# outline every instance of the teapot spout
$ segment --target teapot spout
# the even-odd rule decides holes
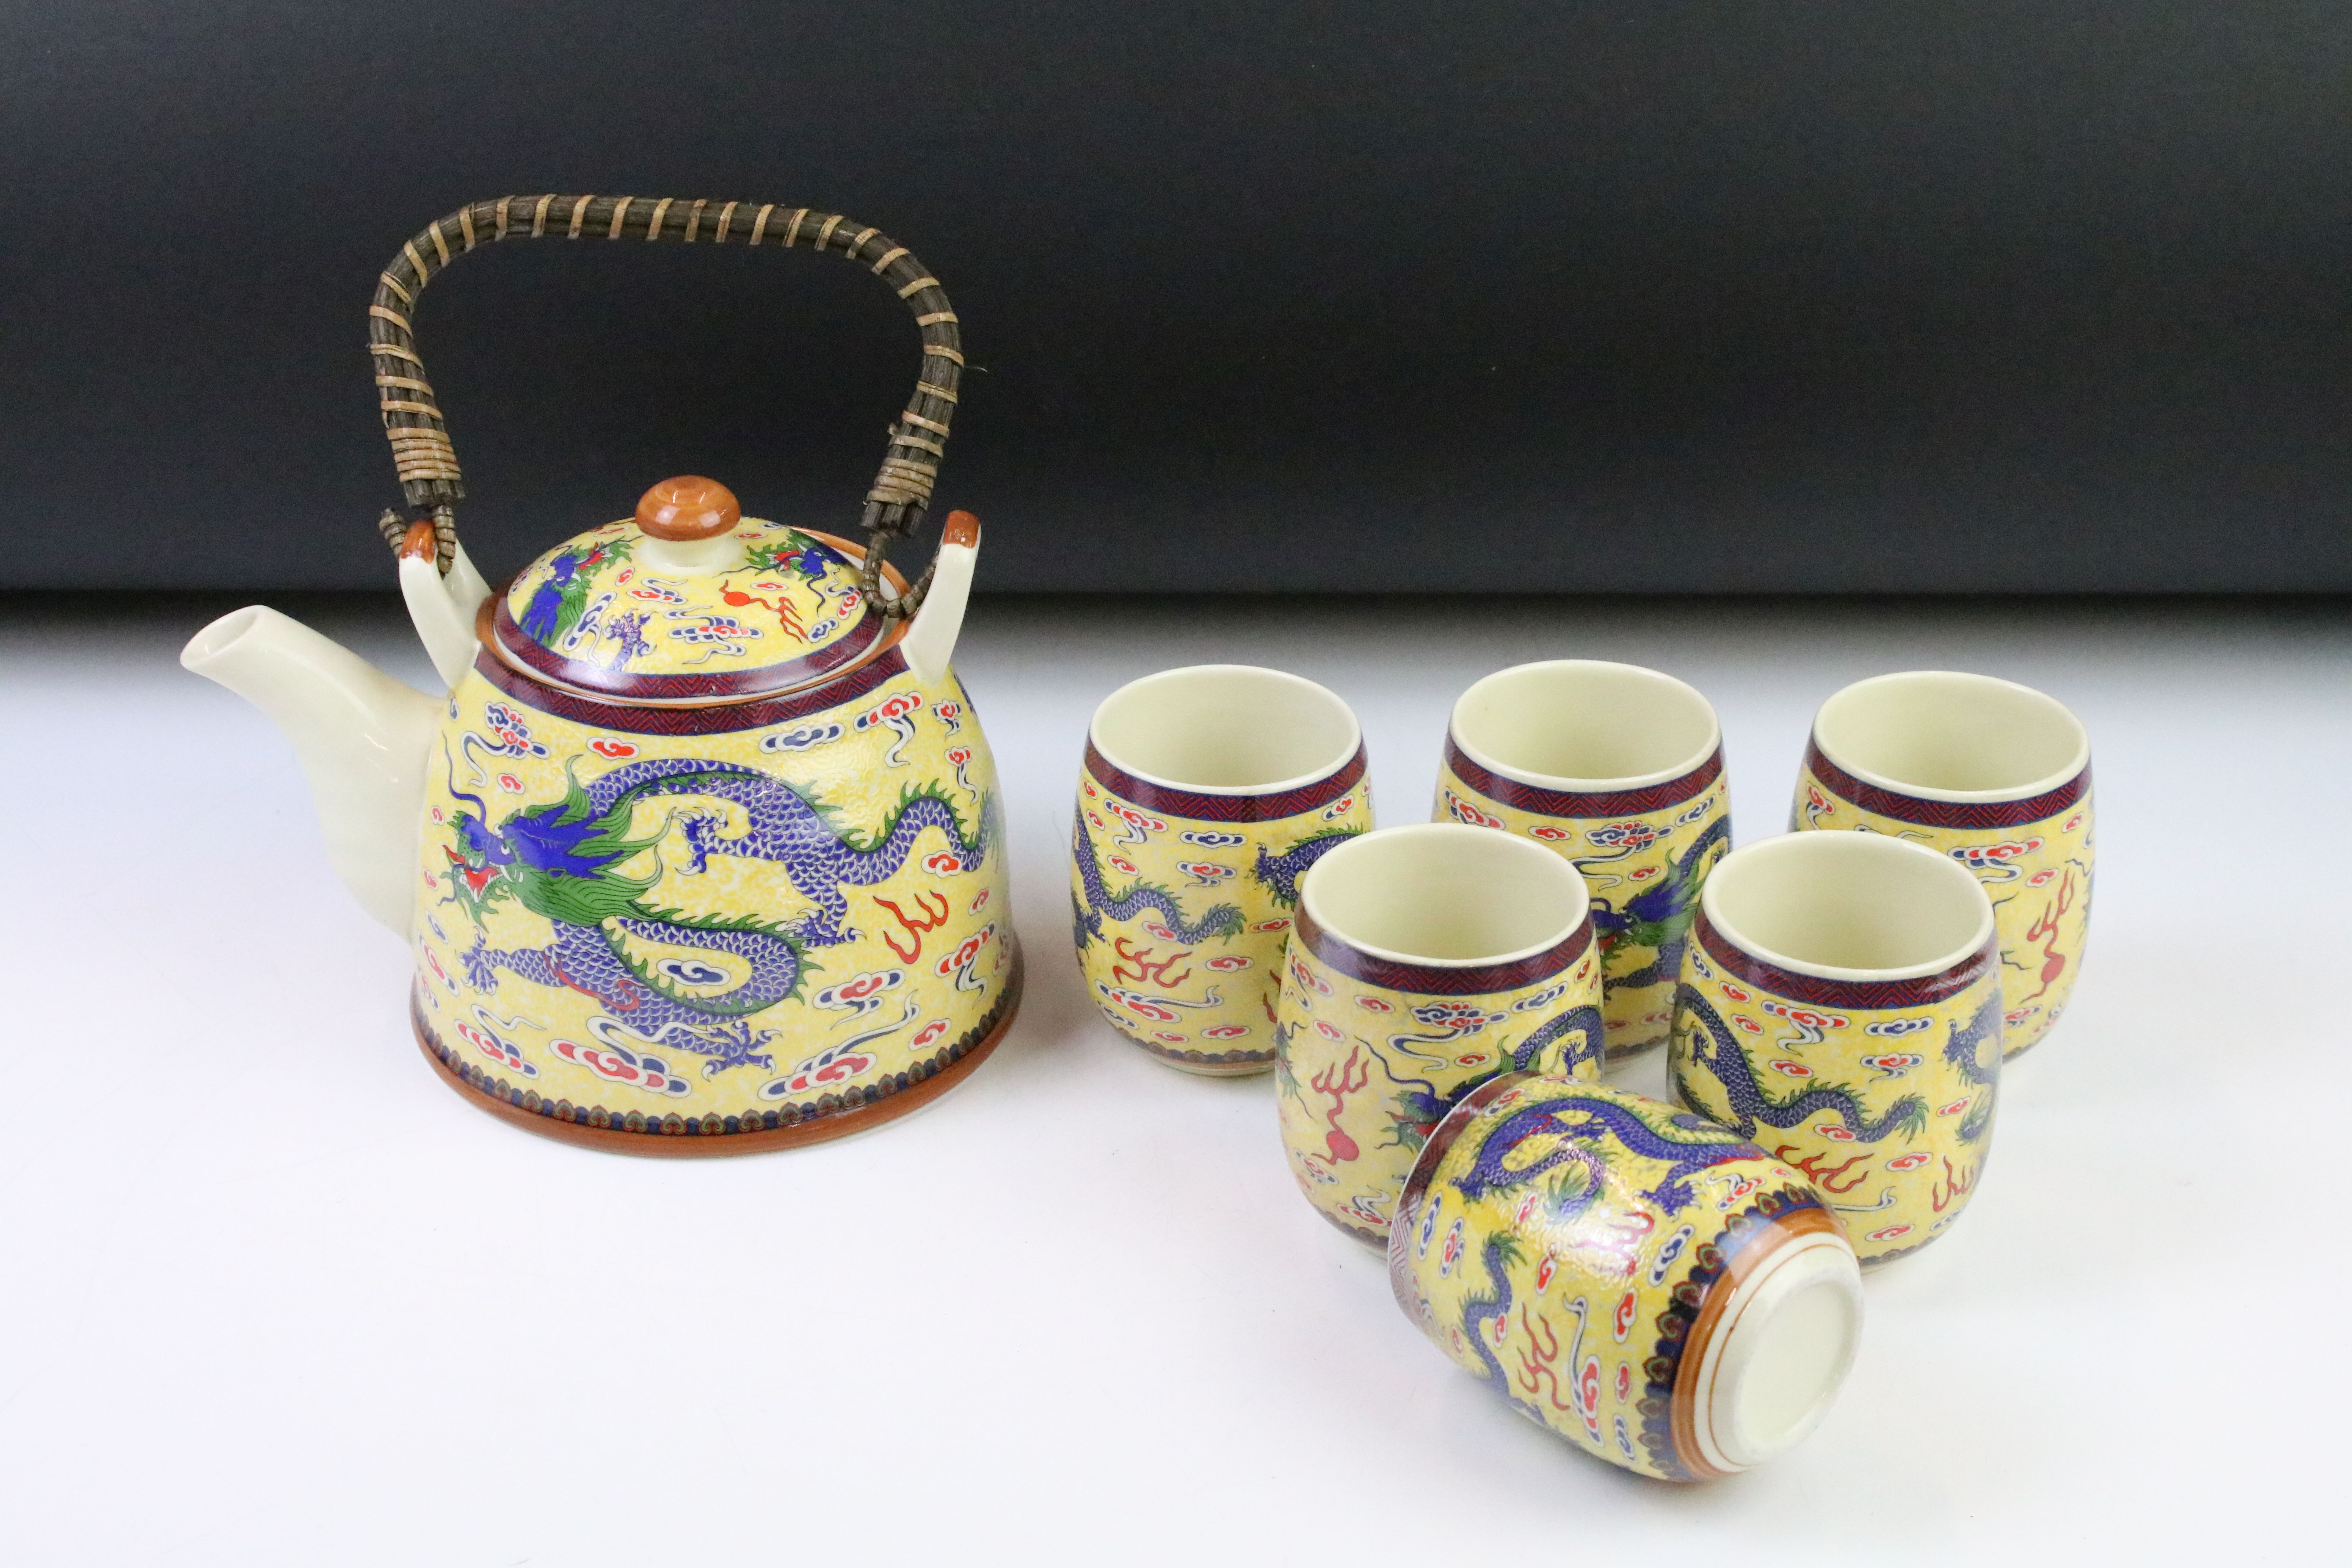
[[[981,534],[980,521],[972,513],[959,510],[948,514],[930,585],[900,645],[900,653],[918,679],[927,685],[935,684],[946,676],[968,604]]]
[[[436,721],[436,701],[384,674],[344,648],[273,609],[251,605],[222,617],[196,634],[182,651],[182,666],[238,693],[276,721],[294,746],[308,778],[333,868],[368,914],[405,938],[411,925],[426,767]]]

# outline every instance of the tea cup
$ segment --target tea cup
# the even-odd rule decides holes
[[[1731,842],[1727,791],[1717,717],[1698,691],[1670,675],[1632,665],[1571,658],[1521,665],[1486,676],[1464,692],[1453,710],[1433,816],[1507,831],[1544,845],[1575,864],[1586,878],[1601,954],[1607,1053],[1612,1059],[1660,1045],[1667,1038],[1682,950],[1706,876]]]
[[[1357,1238],[1381,1246],[1394,1200],[1429,1131],[1463,1092],[1499,1072],[1528,1068],[1597,1080],[1601,1051],[1600,964],[1581,879],[1572,866],[1526,840],[1452,824],[1423,824],[1370,833],[1331,850],[1306,877],[1287,949],[1277,1012],[1277,1101],[1283,1144],[1300,1189],[1321,1215]]]
[[[1862,1317],[1859,1268],[1843,1228],[1805,1176],[1729,1131],[1671,1106],[1603,1085],[1528,1073],[1490,1079],[1459,1101],[1429,1137],[1405,1184],[1389,1234],[1390,1280],[1400,1307],[1442,1351],[1529,1417],[1597,1457],[1651,1477],[1682,1482],[1710,1479],[1759,1465],[1798,1443],[1827,1412],[1853,1360]]]
[[[1923,844],[1973,871],[1992,899],[2000,938],[2005,1054],[2015,1056],[2041,1040],[2064,1010],[2077,978],[2086,938],[2094,864],[2094,820],[2087,733],[2074,715],[2046,693],[1997,678],[1952,671],[1912,671],[1875,677],[1842,689],[1821,706],[1797,783],[1790,826],[1799,830],[1861,828]]]
[[[1077,794],[1072,854],[1074,934],[1082,973],[1103,1015],[1121,1035],[1164,1064],[1198,1074],[1232,1075],[1265,1071],[1274,1064],[1275,994],[1300,876],[1325,853],[1370,826],[1371,809],[1360,724],[1345,702],[1325,687],[1290,673],[1244,665],[1207,665],[1162,671],[1127,684],[1104,700],[1092,717]]]
[[[1856,1255],[1869,1264],[1923,1247],[1958,1219],[1980,1178],[1996,1109],[2002,1023],[1993,910],[1982,889],[1963,866],[1916,844],[1872,834],[1783,834],[1733,851],[1710,876],[1685,962],[1668,1063],[1677,1099],[1805,1173],[1848,1226]]]

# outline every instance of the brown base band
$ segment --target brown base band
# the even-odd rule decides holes
[[[768,1152],[816,1143],[867,1131],[927,1105],[966,1079],[1000,1044],[1016,1017],[1024,975],[1017,949],[1010,978],[994,1008],[959,1043],[942,1052],[946,1064],[871,1100],[846,1100],[785,1125],[731,1131],[705,1130],[676,1115],[645,1119],[643,1131],[617,1125],[593,1126],[586,1118],[604,1110],[573,1109],[565,1101],[548,1102],[487,1072],[475,1083],[444,1059],[413,1004],[411,1019],[420,1050],[445,1082],[476,1108],[519,1128],[564,1142],[616,1153],[661,1158],[705,1158]]]
[[[1711,1479],[1727,1473],[1706,1462],[1696,1444],[1695,1414],[1700,1378],[1709,1343],[1718,1328],[1724,1310],[1743,1282],[1784,1247],[1806,1235],[1825,1234],[1844,1237],[1842,1224],[1825,1209],[1807,1208],[1780,1214],[1769,1223],[1766,1235],[1756,1237],[1728,1259],[1720,1275],[1705,1288],[1705,1295],[1683,1350],[1673,1393],[1670,1420],[1675,1447],[1683,1463],[1697,1479]]]
[[[1121,1038],[1145,1051],[1163,1064],[1201,1076],[1240,1076],[1269,1070],[1276,1065],[1277,1053],[1237,1050],[1212,1053],[1186,1049],[1181,1050],[1147,1041],[1132,1034],[1106,1013],[1104,1016]]]

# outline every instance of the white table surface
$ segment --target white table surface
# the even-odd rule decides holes
[[[495,1122],[437,1081],[409,1036],[404,952],[332,881],[291,752],[257,713],[172,662],[202,613],[110,620],[16,604],[0,628],[0,795],[9,824],[0,1147],[0,1563],[429,1564],[783,1563],[1528,1563],[2221,1561],[2344,1551],[2352,1061],[2345,1016],[2352,618],[2343,608],[1380,603],[1057,604],[999,600],[976,606],[960,658],[1003,776],[1030,989],[1007,1043],[937,1106],[864,1137],[793,1152],[681,1163],[585,1152]],[[1087,714],[1105,691],[1150,669],[1213,659],[1270,663],[1330,684],[1363,718],[1381,821],[1423,817],[1451,698],[1492,668],[1560,655],[1627,658],[1691,679],[1723,715],[1740,842],[1779,830],[1811,708],[1850,679],[1909,667],[1975,668],[2039,685],[2075,707],[2094,735],[2103,853],[2087,964],[2070,1015],[2007,1075],[1993,1159],[1965,1221],[1925,1252],[1871,1276],[1864,1348],[1839,1405],[1802,1447],[1762,1470],[1696,1489],[1647,1482],[1573,1452],[1456,1372],[1394,1308],[1377,1256],[1325,1226],[1294,1191],[1276,1139],[1270,1081],[1180,1076],[1119,1042],[1083,996],[1069,946],[1064,834]],[[306,612],[420,685],[431,671],[384,605]],[[1655,1056],[1615,1076],[1661,1093]]]

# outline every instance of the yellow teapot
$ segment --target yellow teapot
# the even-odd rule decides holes
[[[541,195],[479,202],[431,224],[385,268],[370,313],[370,353],[407,510],[383,519],[412,620],[449,691],[436,701],[268,607],[238,609],[196,634],[181,662],[261,706],[291,739],[309,778],[335,867],[365,910],[408,939],[415,957],[411,1017],[424,1053],[452,1086],[493,1115],[565,1140],[639,1154],[722,1154],[841,1136],[914,1108],[970,1073],[1010,1026],[1022,988],[993,764],[968,697],[950,667],[980,540],[975,518],[951,512],[934,563],[912,587],[883,559],[889,542],[922,521],[954,409],[962,362],[957,320],[937,281],[886,236],[835,215],[743,203]],[[481,244],[552,237],[813,247],[863,263],[909,303],[923,338],[921,372],[863,509],[864,545],[803,527],[744,517],[726,487],[696,476],[654,485],[633,515],[565,540],[494,593],[457,545],[453,511],[464,486],[411,326],[416,295],[444,267]]]

